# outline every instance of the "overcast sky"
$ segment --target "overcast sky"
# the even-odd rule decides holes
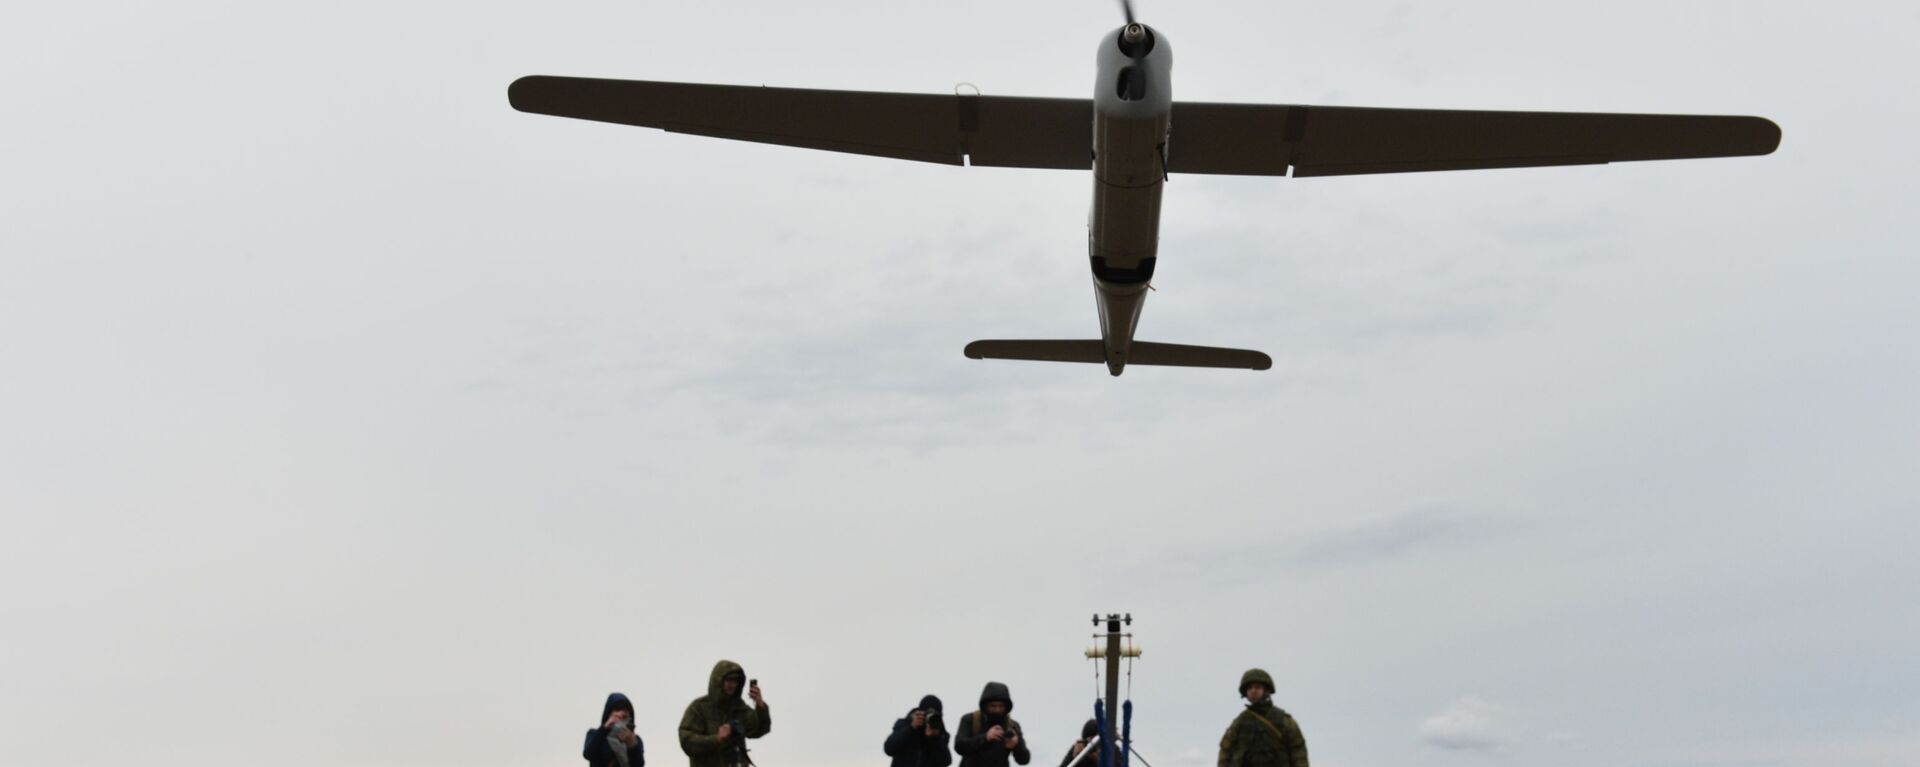
[[[0,760],[8,764],[567,765],[609,690],[632,695],[654,765],[681,764],[673,727],[720,657],[761,679],[777,721],[755,752],[764,767],[878,766],[890,723],[928,691],[967,711],[988,679],[1008,683],[1041,764],[1056,760],[1090,711],[1089,614],[1131,610],[1145,654],[1134,669],[1135,738],[1155,767],[1210,765],[1245,667],[1269,668],[1322,767],[1911,765],[1920,762],[1920,390],[1916,7],[1910,2],[1140,2],[1177,55],[1175,100],[1766,115],[1785,129],[1775,156],[1569,168],[1310,179],[1176,177],[1167,190],[1160,263],[1141,338],[1264,349],[1275,369],[1260,373],[967,361],[960,348],[974,338],[1096,336],[1084,241],[1087,173],[930,165],[748,144],[522,114],[505,101],[515,76],[544,74],[945,93],[964,80],[993,95],[1086,96],[1097,42],[1120,18],[1111,2],[258,3],[178,1],[20,5],[0,14],[0,715]]]

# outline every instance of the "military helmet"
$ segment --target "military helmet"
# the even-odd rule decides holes
[[[1275,685],[1270,675],[1262,669],[1254,668],[1245,672],[1241,678],[1238,689],[1240,695],[1244,697],[1248,686],[1256,682],[1264,685],[1270,695],[1275,691]]]

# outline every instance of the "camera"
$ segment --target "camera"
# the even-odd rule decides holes
[[[745,767],[753,764],[747,753],[746,743],[747,735],[747,728],[740,720],[733,720],[728,723],[731,729],[732,734],[726,741],[724,746],[727,754],[727,763],[732,767]]]
[[[929,708],[923,710],[926,726],[937,731],[944,731],[945,729],[942,717],[942,711],[938,708]]]

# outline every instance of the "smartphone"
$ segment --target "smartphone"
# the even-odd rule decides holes
[[[757,686],[757,679],[749,679],[749,686]]]

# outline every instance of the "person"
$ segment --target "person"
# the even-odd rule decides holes
[[[1240,695],[1247,700],[1247,706],[1232,722],[1221,740],[1217,767],[1309,767],[1308,756],[1302,732],[1293,717],[1272,703],[1273,681],[1266,671],[1257,668],[1246,671],[1240,682]]]
[[[1090,718],[1084,723],[1079,739],[1074,741],[1063,758],[1060,767],[1068,767],[1081,752],[1088,747],[1094,738],[1100,734],[1100,729],[1096,720]],[[1098,754],[1094,752],[1081,761],[1079,767],[1096,767]]]
[[[582,754],[591,767],[645,767],[644,744],[634,731],[634,711],[630,700],[623,694],[616,692],[608,695],[601,717],[604,724],[587,732]]]
[[[764,737],[770,730],[770,710],[755,679],[750,681],[739,664],[722,659],[714,667],[710,675],[707,695],[695,699],[688,704],[679,726],[679,738],[682,750],[689,758],[690,767],[729,767],[745,754],[744,739]],[[744,688],[753,701],[751,707],[739,697]]]
[[[909,711],[907,716],[896,721],[891,735],[884,742],[884,753],[892,758],[890,767],[946,767],[952,763],[952,757],[948,747],[949,737],[944,724],[941,699],[930,694],[924,696],[917,707]]]
[[[954,737],[954,750],[961,755],[960,767],[1006,767],[1010,758],[1019,765],[1027,765],[1032,757],[1022,737],[1023,732],[1017,721],[1009,717],[1013,705],[1007,685],[997,682],[988,682],[979,700],[980,708],[964,717],[957,726]]]

